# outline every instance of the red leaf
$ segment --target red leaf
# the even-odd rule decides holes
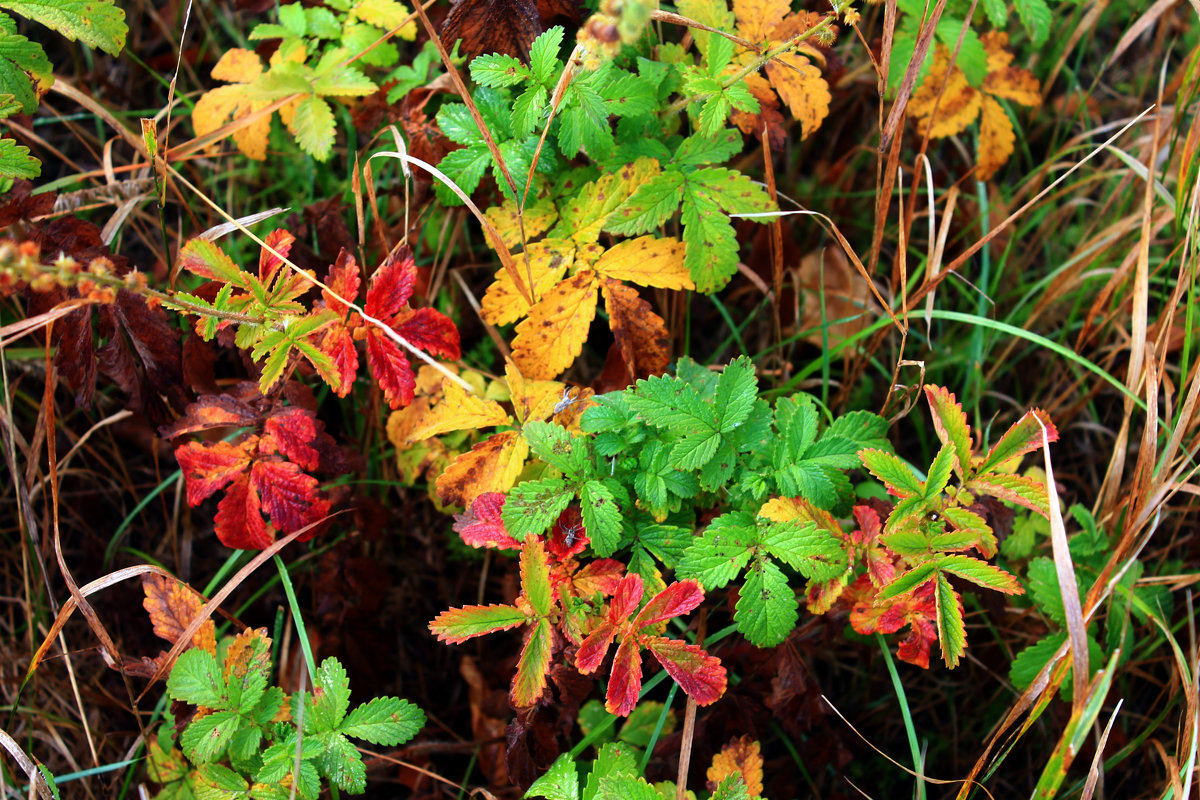
[[[256,461],[251,470],[251,478],[257,490],[261,493],[263,510],[268,513],[275,527],[286,533],[291,533],[323,518],[328,512],[329,502],[318,493],[318,480],[303,472],[296,463],[281,461]]]
[[[432,354],[451,360],[458,360],[461,356],[459,332],[452,321],[446,316],[432,308],[421,308],[404,315],[395,326],[396,332],[414,345]]]
[[[352,254],[343,249],[339,252],[336,262],[331,267],[325,283],[330,289],[322,289],[322,294],[328,308],[341,315],[345,315],[349,310],[349,306],[337,299],[334,294],[338,295],[351,303],[357,298],[361,284],[360,273],[356,260]]]
[[[196,401],[188,405],[183,416],[169,426],[164,426],[159,429],[159,435],[166,439],[173,439],[182,435],[222,427],[244,427],[256,424],[260,418],[259,413],[246,402],[226,394],[202,396]]]
[[[645,637],[642,643],[655,657],[680,687],[701,706],[713,703],[723,695],[727,681],[726,671],[719,659],[710,655],[697,645],[665,637]]]
[[[576,652],[575,664],[579,671],[588,674],[594,672],[600,665],[618,631],[616,626],[608,622],[603,622],[585,639]]]
[[[591,542],[583,524],[580,509],[576,506],[570,506],[564,510],[551,528],[546,540],[547,552],[560,562],[580,552]]]
[[[359,367],[358,356],[353,337],[349,329],[343,324],[333,324],[325,332],[320,341],[319,348],[332,359],[339,382],[334,392],[340,397],[347,397],[352,387]]]
[[[415,379],[408,360],[397,344],[383,336],[372,327],[367,335],[367,348],[368,364],[375,380],[383,390],[387,401],[392,409],[397,409],[412,403],[415,387]]]
[[[274,539],[273,532],[265,525],[261,512],[260,498],[248,475],[243,474],[232,484],[219,504],[215,520],[215,531],[220,541],[229,548],[261,550],[270,545]]]
[[[640,575],[636,573],[628,573],[618,585],[611,602],[608,619],[613,624],[619,625],[626,622],[633,615],[644,593],[643,581]]]
[[[266,419],[264,426],[265,434],[261,440],[263,448],[268,452],[276,450],[306,470],[313,470],[317,468],[320,454],[311,445],[318,435],[314,418],[297,407],[288,407]]]
[[[573,578],[573,583],[576,593],[585,597],[598,592],[604,596],[612,596],[618,588],[625,566],[619,562],[608,558],[591,562],[578,572]]]
[[[699,582],[693,579],[673,583],[649,601],[634,620],[633,627],[640,630],[668,619],[688,613],[698,606],[704,600],[704,591]]]
[[[411,296],[414,288],[417,274],[415,262],[409,249],[404,248],[390,256],[372,277],[367,293],[364,309],[368,315],[385,322],[402,310],[405,304]]]
[[[453,529],[459,533],[464,542],[474,548],[493,547],[500,549],[520,549],[521,545],[507,533],[501,518],[501,514],[506,497],[502,492],[485,492],[475,498],[468,513],[454,515]]]
[[[618,716],[628,716],[636,705],[642,682],[642,669],[640,653],[635,637],[631,636],[621,642],[615,655],[606,695],[606,709],[611,713]]]
[[[191,442],[176,449],[175,454],[185,479],[188,504],[194,507],[218,490],[223,488],[247,468],[250,461],[245,445],[237,445],[227,442],[207,443]]]
[[[284,266],[284,262],[264,247],[260,249],[259,266],[259,277],[264,285],[269,286],[277,271]],[[283,229],[277,229],[268,234],[263,241],[285,257],[288,257],[292,246],[295,241],[295,236]]]

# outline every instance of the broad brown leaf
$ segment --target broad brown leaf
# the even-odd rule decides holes
[[[665,372],[670,362],[669,335],[663,319],[654,313],[649,302],[639,297],[637,290],[612,279],[606,279],[601,286],[614,337],[622,355],[630,382]]]
[[[455,40],[461,39],[460,52],[470,58],[483,54],[503,53],[528,61],[530,44],[543,30],[536,2],[532,0],[460,0],[450,12],[442,26],[441,35],[449,48]]]

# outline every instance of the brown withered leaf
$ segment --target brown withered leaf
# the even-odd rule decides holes
[[[537,9],[543,24],[547,26],[558,24],[578,25],[584,19],[584,8],[581,0],[537,0]]]
[[[205,602],[201,595],[182,582],[159,574],[145,574],[142,580],[144,595],[143,606],[148,613],[155,635],[174,645],[199,613]],[[192,637],[191,645],[215,654],[215,623],[208,618]]]
[[[669,336],[664,320],[653,311],[650,303],[640,297],[635,288],[611,279],[605,279],[602,288],[612,331],[623,358],[631,383],[638,379],[663,374],[670,363]]]
[[[57,193],[47,192],[32,194],[33,184],[30,180],[21,179],[14,182],[12,189],[0,198],[0,228],[5,228],[22,219],[28,219],[49,213],[53,208]]]
[[[102,371],[127,393],[130,408],[145,412],[150,419],[160,423],[168,421],[171,415],[168,409],[180,410],[186,405],[187,396],[183,386],[182,352],[179,333],[161,309],[151,308],[141,296],[123,289],[118,292],[115,303],[98,306],[99,332],[108,341],[95,352]]]
[[[543,30],[536,2],[532,0],[459,0],[447,17],[440,32],[448,48],[456,40],[461,39],[460,52],[470,58],[483,54],[504,53],[528,61],[530,44]]]

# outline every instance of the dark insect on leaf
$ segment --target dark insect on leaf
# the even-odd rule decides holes
[[[448,45],[461,38],[460,52],[471,58],[482,54],[499,53],[510,55],[528,61],[530,44],[544,30],[535,0],[460,0],[449,13],[440,34]]]

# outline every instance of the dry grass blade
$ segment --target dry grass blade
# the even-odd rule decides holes
[[[44,800],[55,800],[55,794],[52,790],[42,774],[38,766],[4,730],[0,730],[0,743],[16,762],[21,770],[25,772],[31,784],[30,794],[35,793]]]
[[[1097,744],[1086,782],[1081,795],[1081,800],[1090,800],[1093,796],[1100,777],[1103,771],[1103,754],[1114,723],[1124,702],[1123,698],[1117,702],[1111,715]]]

